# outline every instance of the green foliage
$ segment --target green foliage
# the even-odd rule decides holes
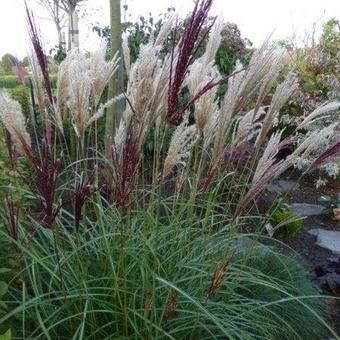
[[[4,315],[8,313],[9,309],[8,302],[8,291],[11,284],[13,284],[12,280],[14,272],[18,272],[18,268],[16,259],[17,253],[13,253],[13,243],[9,240],[5,238],[1,238],[0,241],[1,252],[0,253],[0,318]],[[6,227],[4,223],[6,221],[1,213],[0,233],[7,233]],[[0,334],[7,330],[8,328],[6,324],[0,324]]]
[[[319,40],[311,42],[310,46],[306,46],[303,48],[296,47],[289,41],[279,42],[279,45],[283,46],[289,50],[290,54],[293,58],[293,63],[289,67],[293,67],[300,86],[291,99],[292,100],[283,107],[282,113],[285,117],[279,126],[281,128],[285,128],[284,137],[292,136],[296,126],[306,114],[311,112],[323,104],[329,101],[334,101],[339,99],[339,74],[338,70],[339,66],[340,40],[339,20],[333,18],[326,22],[323,27],[323,31]],[[315,124],[314,129],[321,129],[327,123],[338,120],[338,113],[334,112],[329,118],[320,119],[319,126]],[[308,129],[313,129],[311,125]]]
[[[4,76],[0,76],[0,88],[7,88],[7,89],[16,87],[20,85],[20,83],[17,76],[15,75],[2,75]]]
[[[324,24],[323,31],[322,35],[320,39],[320,43],[325,51],[329,53],[332,57],[336,58],[340,50],[340,21],[334,18],[332,18]]]
[[[128,45],[130,50],[130,54],[131,62],[135,62],[139,54],[140,46],[149,42],[150,38],[156,37],[158,33],[164,22],[175,9],[169,6],[166,13],[160,15],[160,17],[157,21],[153,17],[150,12],[147,17],[141,16],[134,22],[128,21],[122,22],[122,32],[128,36]],[[106,40],[108,48],[107,58],[112,58],[112,54],[110,50],[111,42],[111,31],[109,26],[101,27],[96,25],[91,29],[98,34],[98,36]],[[172,46],[172,42],[170,39],[165,47],[163,53],[167,53]],[[126,17],[128,9],[128,6],[124,6],[125,13],[124,17]]]
[[[98,223],[88,218],[78,234],[73,232],[72,220],[67,211],[62,211],[59,227],[54,231],[39,228],[38,234],[30,245],[20,244],[22,254],[22,271],[17,277],[23,276],[26,289],[11,287],[11,309],[8,314],[0,318],[0,322],[15,331],[16,338],[46,338],[69,339],[76,335],[82,338],[158,339],[163,338],[181,339],[194,338],[200,339],[217,338],[240,339],[266,338],[275,339],[313,339],[331,332],[323,320],[324,306],[320,297],[310,282],[306,272],[295,260],[289,259],[251,239],[227,231],[232,225],[212,235],[210,221],[216,219],[213,212],[207,214],[205,220],[198,220],[189,212],[193,210],[188,201],[159,200],[124,217],[113,207],[104,208],[100,201],[93,202],[97,210]],[[164,212],[158,217],[152,213],[160,209]],[[216,281],[217,273],[222,275],[220,280]],[[25,330],[21,326],[25,316]],[[202,201],[202,207],[211,203]],[[2,232],[1,238],[9,238]],[[313,323],[313,328],[304,326]],[[222,270],[221,263],[227,263]]]
[[[4,334],[0,334],[0,340],[11,340],[12,338],[12,336],[11,329],[7,330]]]
[[[13,65],[9,54],[6,54],[2,56],[0,64],[1,66],[1,75],[8,75],[13,74]]]
[[[5,76],[0,76],[0,89],[2,88],[11,89],[17,87],[21,85],[16,75],[3,75]],[[51,82],[53,87],[55,87],[56,86],[57,76],[56,74],[51,74],[50,77]],[[26,80],[28,81],[29,80],[29,76],[26,76]]]
[[[333,209],[338,208],[340,208],[340,192],[336,193],[338,194],[330,195],[323,195],[319,198],[319,202],[320,202],[327,205],[327,206],[324,211],[325,214],[331,214],[333,213]]]
[[[232,52],[231,48],[225,43],[222,43],[220,47],[217,52],[215,59],[216,64],[220,73],[224,75],[228,75],[231,74],[235,67],[238,59],[238,55]]]
[[[13,169],[8,159],[8,155],[7,150],[5,146],[4,135],[4,131],[2,127],[0,127],[0,202],[2,202],[5,197],[9,196],[13,197],[14,200],[19,201],[23,200],[23,194],[21,190],[25,187],[24,184],[23,179],[20,175],[20,172],[23,176],[26,173],[24,164],[21,157],[17,161],[16,167],[17,168]]]
[[[30,106],[29,99],[28,90],[25,86],[21,85],[20,85],[16,87],[15,87],[9,91],[11,97],[20,103],[22,110],[23,113],[25,117],[29,117],[30,111]]]
[[[271,206],[269,210],[270,216],[270,221],[273,226],[274,230],[275,230],[274,235],[281,238],[285,238],[291,236],[293,236],[300,231],[303,226],[303,220],[295,220],[296,216],[293,212],[288,210],[281,202],[276,202]],[[279,227],[278,226],[282,225],[282,227]],[[278,227],[276,230],[275,227]]]

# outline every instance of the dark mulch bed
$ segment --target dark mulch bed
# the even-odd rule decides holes
[[[315,244],[315,237],[307,232],[311,229],[318,228],[340,231],[340,221],[334,221],[330,215],[321,215],[317,216],[311,216],[305,219],[303,225],[303,229],[297,234],[285,240],[286,244],[299,255],[306,266],[315,278],[315,282],[319,284],[319,288],[327,295],[333,295],[329,288],[322,284],[324,277],[317,278],[317,274],[331,266],[332,261],[338,261],[339,255],[335,255],[330,251]],[[340,189],[340,183],[334,181],[329,183],[329,185],[320,189],[316,189],[314,185],[315,178],[311,176],[306,176],[299,180],[299,188],[284,195],[283,198],[286,203],[301,203],[320,204],[318,201],[321,195],[325,195],[336,194]],[[333,299],[327,300],[329,308],[329,315],[332,323],[340,336],[340,302]],[[298,173],[293,173],[285,177],[285,179],[296,180],[300,178]],[[335,291],[336,296],[340,297]]]
[[[301,255],[304,261],[309,267],[313,268],[316,266],[324,265],[330,257],[334,257],[334,254],[330,251],[316,245],[315,242],[315,236],[308,234],[309,229],[319,228],[340,231],[340,221],[334,221],[330,215],[320,215],[318,216],[311,216],[305,219],[303,229],[296,235],[285,240],[288,245]],[[302,203],[319,204],[318,199],[323,195],[328,195],[337,193],[340,189],[340,183],[331,182],[328,186],[320,189],[316,189],[313,183],[315,179],[311,176],[302,178],[299,182],[299,187],[295,190],[284,195],[284,201],[288,203]],[[293,174],[289,177],[292,179],[296,179],[297,174]]]

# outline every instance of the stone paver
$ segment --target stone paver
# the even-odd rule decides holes
[[[307,232],[317,237],[316,244],[322,247],[332,251],[333,253],[340,254],[340,232],[336,231],[321,229],[312,229]]]
[[[288,180],[279,180],[267,185],[266,187],[269,192],[281,194],[297,189],[299,186],[299,185],[296,181]]]
[[[288,205],[289,210],[293,211],[295,214],[303,216],[314,216],[323,214],[323,212],[325,208],[324,206],[318,204],[298,203],[292,203]]]

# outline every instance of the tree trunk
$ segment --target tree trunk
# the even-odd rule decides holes
[[[69,33],[68,50],[75,49],[73,48],[79,49],[79,36],[78,19],[78,15],[76,11],[75,10],[71,10],[68,15],[69,17]]]
[[[121,15],[120,0],[110,0],[110,9],[111,31],[111,48],[113,57],[118,50],[120,59],[118,69],[110,81],[108,95],[108,99],[112,98],[120,94],[124,91],[124,73],[122,56],[121,37]],[[119,125],[125,105],[124,101],[118,101],[108,109],[106,115],[105,138],[105,153],[107,157],[111,154],[111,149],[115,133]]]
[[[56,25],[56,27],[58,35],[58,46],[59,50],[60,50],[64,51],[65,49],[65,44],[64,46],[65,42],[64,36],[62,30],[62,29],[59,24],[55,23]]]

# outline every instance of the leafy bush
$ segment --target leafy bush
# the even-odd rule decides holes
[[[10,92],[11,97],[20,103],[22,110],[22,111],[25,116],[25,117],[29,117],[30,113],[30,105],[29,101],[28,90],[25,86],[21,85],[18,86],[13,88]]]
[[[297,216],[293,212],[288,210],[281,202],[276,202],[270,207],[269,211],[270,217],[270,221],[273,227],[274,232],[274,236],[279,236],[277,237],[283,238],[293,236],[300,231],[303,226],[303,222],[301,219],[297,219]]]
[[[295,136],[298,140],[304,139],[306,134],[311,135],[315,132],[322,130],[325,126],[333,124],[333,130],[324,138],[323,142],[318,151],[324,150],[340,139],[339,129],[340,113],[340,81],[338,76],[339,72],[340,52],[340,28],[339,21],[333,18],[326,22],[323,27],[323,32],[319,40],[315,42],[311,42],[304,48],[289,46],[292,63],[300,85],[293,95],[290,102],[283,111],[280,127],[286,127],[286,134],[294,135],[295,128],[301,124],[302,120],[311,112],[315,113],[315,120],[305,124]],[[339,158],[335,158],[327,164],[323,164],[318,167],[320,177],[315,183],[318,188],[326,184],[329,178],[337,180],[340,174],[340,165]],[[297,160],[296,165],[300,170],[304,170],[311,166],[312,161],[307,159],[301,160]]]
[[[0,76],[0,88],[11,89],[15,88],[21,85],[16,75],[6,75],[4,76]],[[53,86],[56,86],[57,77],[55,74],[50,76],[51,82]],[[30,77],[31,76],[26,76],[26,80],[28,80]]]
[[[339,219],[338,214],[335,213],[340,210],[340,192],[336,193],[338,194],[330,195],[322,195],[318,200],[327,206],[324,211],[325,214],[334,214],[334,217],[338,217],[336,218]]]
[[[5,76],[0,76],[0,88],[14,88],[20,85],[20,83],[17,76],[15,75],[3,75]]]

